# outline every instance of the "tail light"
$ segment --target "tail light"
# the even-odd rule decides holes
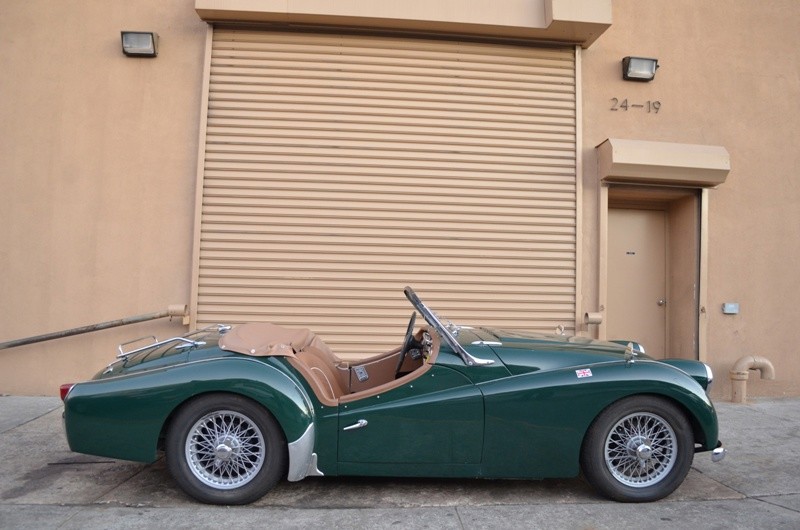
[[[63,402],[75,384],[74,383],[70,383],[68,384],[62,384],[60,387],[60,397]]]

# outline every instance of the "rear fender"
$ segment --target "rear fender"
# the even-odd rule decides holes
[[[308,396],[303,388],[285,373],[276,367],[258,360],[241,357],[197,361],[150,371],[91,381],[75,385],[65,401],[65,424],[70,448],[77,452],[134,461],[151,462],[156,459],[159,436],[167,426],[172,414],[183,404],[200,395],[219,392],[239,394],[263,405],[277,420],[289,445],[291,470],[293,461],[303,460],[310,464],[314,447],[314,411]]]
[[[275,367],[247,358],[237,358],[234,360],[255,362],[268,369],[260,373],[258,378],[250,369],[241,370],[241,365],[235,365],[235,370],[227,365],[221,371],[219,367],[214,368],[213,374],[220,370],[223,378],[215,381],[210,373],[198,386],[210,386],[203,394],[223,391],[243,395],[259,403],[271,412],[281,426],[287,441],[289,461],[288,481],[298,481],[310,475],[322,475],[317,466],[317,456],[315,452],[316,432],[314,409],[306,390],[284,372]],[[219,361],[226,363],[228,359]]]

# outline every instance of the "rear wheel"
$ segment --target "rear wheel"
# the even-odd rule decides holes
[[[286,475],[287,445],[279,425],[269,412],[259,405],[243,397],[229,394],[204,395],[185,405],[174,418],[167,433],[166,446],[167,467],[179,486],[189,495],[202,502],[213,504],[244,504],[253,502],[265,494]]]
[[[586,478],[597,491],[614,500],[626,502],[644,502],[658,500],[672,493],[685,479],[693,460],[694,446],[692,429],[683,412],[675,405],[663,399],[651,396],[636,396],[619,401],[606,408],[595,420],[587,433],[581,452],[581,467]]]

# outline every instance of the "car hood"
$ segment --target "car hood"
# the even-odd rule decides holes
[[[518,330],[507,330],[495,328],[471,328],[462,339],[466,348],[490,347],[513,375],[535,371],[587,367],[600,362],[628,361],[627,342],[618,343],[597,340],[575,336],[550,335]],[[664,359],[656,361],[677,369],[696,380],[706,391],[714,379],[709,367],[700,361],[681,359]],[[654,361],[652,358],[642,353],[638,353],[635,359]],[[474,355],[480,356],[479,351],[473,350]],[[637,349],[642,347],[637,343],[633,343]]]
[[[626,360],[626,345],[575,336],[550,335],[518,330],[509,330],[494,328],[472,328],[470,345],[489,346],[506,366],[512,374],[522,373],[539,370],[547,370],[594,364],[599,362],[622,361]],[[640,358],[648,358],[641,354]]]

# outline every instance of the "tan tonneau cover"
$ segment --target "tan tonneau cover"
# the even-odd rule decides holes
[[[291,356],[296,352],[302,351],[311,346],[327,352],[331,350],[309,329],[302,328],[296,329],[287,329],[271,323],[247,323],[235,327],[221,337],[218,344],[222,349],[252,356]]]

